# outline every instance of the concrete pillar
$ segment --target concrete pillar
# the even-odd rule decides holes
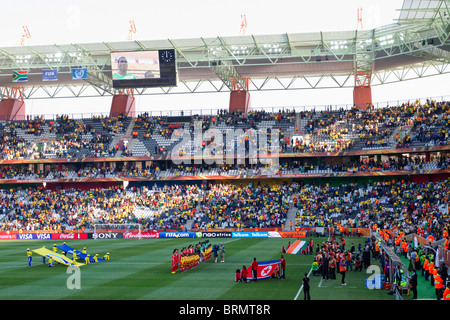
[[[19,120],[25,120],[25,105],[24,101],[20,100],[12,99],[4,99],[0,101],[0,120],[8,120],[12,121]]]
[[[248,91],[241,90],[237,90],[235,91],[231,91],[230,95],[229,106],[229,112],[240,111],[244,113],[247,113],[250,109],[250,92]]]
[[[121,115],[121,114],[125,116],[126,115],[130,117],[135,117],[136,115],[135,104],[135,97],[123,94],[120,94],[113,96],[113,98],[110,111],[110,117],[115,117]]]
[[[369,86],[356,86],[354,87],[353,96],[353,105],[360,109],[367,109],[369,105],[372,105],[372,100],[371,87]]]

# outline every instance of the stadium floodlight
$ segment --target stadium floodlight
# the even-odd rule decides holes
[[[283,49],[282,48],[280,45],[281,44],[272,44],[274,45],[269,44],[265,44],[264,43],[263,48],[266,49],[266,53],[281,53]]]

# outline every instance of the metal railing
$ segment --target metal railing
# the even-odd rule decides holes
[[[178,109],[177,107],[165,107],[164,110],[143,110],[137,111],[133,114],[127,114],[131,117],[137,117],[141,115],[147,114],[152,117],[181,116],[191,116],[195,115],[206,116],[212,116],[217,115],[220,110],[228,110],[227,105],[226,107],[206,108],[187,107]],[[330,111],[349,110],[353,108],[353,104],[336,104],[334,105],[285,106],[274,106],[270,107],[254,106],[251,107],[251,111],[264,111],[270,113],[275,113],[285,111],[287,112],[292,111],[299,112],[314,111],[318,112],[325,111]],[[109,117],[110,113],[109,111],[103,111],[87,113],[67,113],[63,112],[58,114],[31,114],[26,117],[31,120],[36,117],[41,117],[45,120],[55,120],[58,116],[65,115],[72,119],[91,119],[95,117]],[[419,100],[423,103],[426,99],[433,100],[440,102],[443,101],[450,101],[450,96],[437,96],[433,97],[428,97],[394,100],[378,102],[373,103],[374,109],[381,109],[390,106],[398,106],[402,104]]]
[[[398,265],[402,271],[404,276],[406,280],[406,289],[410,288],[409,273],[408,267],[402,262],[400,258],[389,245],[389,244],[385,242],[383,238],[377,233],[372,231],[370,236],[374,238],[381,243],[380,247],[387,256],[390,268],[389,269],[389,279],[394,280],[390,282],[394,283],[392,288],[396,300],[403,300],[402,293],[400,292],[395,284],[395,271]]]

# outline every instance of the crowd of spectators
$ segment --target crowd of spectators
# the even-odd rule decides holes
[[[203,192],[200,202],[199,208],[194,217],[194,226],[197,228],[269,228],[280,227],[285,224],[288,211],[290,207],[289,197],[292,195],[293,190],[286,184],[261,185],[258,181],[258,183],[245,185],[223,184],[209,184],[206,191]]]
[[[444,231],[449,229],[448,200],[450,196],[450,180],[445,180],[432,183],[431,182],[423,183],[408,182],[403,180],[398,181],[393,180],[364,185],[353,183],[334,187],[327,185],[318,186],[314,185],[303,185],[293,205],[297,208],[295,225],[300,227],[313,226],[329,226],[331,220],[352,228],[371,228],[374,223],[382,230],[401,231],[405,234],[416,233],[427,239],[430,234],[436,239],[442,239]]]
[[[158,138],[170,141],[176,129],[182,128],[194,133],[194,125],[200,123],[203,132],[212,128],[248,130],[266,128],[270,131],[277,132],[279,137],[279,152],[336,152],[368,148],[407,147],[413,145],[432,146],[447,145],[450,141],[448,131],[450,124],[449,116],[450,108],[448,101],[439,102],[428,100],[404,103],[398,106],[388,106],[377,109],[360,110],[355,108],[348,110],[300,111],[281,109],[277,111],[251,111],[246,114],[219,110],[216,115],[193,115],[181,118],[179,123],[168,117],[154,116],[144,113],[132,119],[126,116],[108,117],[103,116],[86,119],[73,119],[66,115],[57,116],[51,120],[44,120],[41,116],[23,121],[5,121],[1,123],[0,132],[2,159],[57,158],[110,157],[120,150],[122,156],[133,156],[132,148],[117,150],[114,144],[114,137],[125,134],[128,130],[132,139],[144,141]],[[171,145],[157,143],[145,152],[150,156],[155,155],[170,155]],[[32,138],[24,140],[23,133]],[[127,128],[133,119],[133,125]]]
[[[358,228],[371,228],[375,224],[382,230],[388,230],[392,232],[417,233],[428,239],[430,235],[437,240],[442,239],[444,233],[449,227],[448,201],[450,196],[450,180],[431,183],[418,183],[400,180],[385,180],[385,181],[366,184],[351,183],[334,186],[327,184],[305,184],[301,182],[290,182],[265,184],[259,181],[243,185],[227,183],[187,184],[176,184],[159,187],[140,186],[99,188],[86,190],[72,188],[52,190],[43,188],[4,189],[0,190],[0,230],[51,230],[90,229],[94,223],[140,223],[144,229],[174,229],[183,230],[190,220],[190,228],[197,229],[231,228],[240,230],[244,228],[284,228],[289,211],[295,215],[295,227],[331,227],[339,224],[354,230]]]
[[[417,145],[428,146],[448,145],[450,142],[448,132],[450,124],[448,117],[450,110],[450,105],[447,101],[439,102],[428,100],[424,102],[418,101],[404,103],[398,106],[389,106],[378,109],[370,109],[363,111],[357,109],[332,111],[328,110],[319,112],[309,111],[300,113],[300,119],[304,120],[304,135],[302,139],[298,138],[292,142],[294,152],[326,152],[341,151],[394,147],[400,148],[409,147],[413,142]],[[403,130],[403,134],[398,134]]]
[[[173,188],[164,188],[160,190],[151,190],[147,188],[138,188],[134,187],[127,191],[122,187],[98,188],[87,190],[74,188],[53,190],[42,188],[33,188],[2,190],[0,208],[1,222],[0,231],[17,230],[29,231],[34,230],[47,230],[60,231],[76,229],[78,230],[93,229],[93,223],[114,224],[139,223],[148,229],[167,228],[179,228],[187,220],[189,211],[196,207],[195,191],[192,197],[188,196],[189,190],[182,186],[177,186]]]

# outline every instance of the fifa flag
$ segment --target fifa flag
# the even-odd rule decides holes
[[[27,82],[28,80],[28,71],[24,71],[20,70],[18,71],[13,71],[13,82]]]
[[[87,79],[87,68],[73,68],[72,71],[72,79],[75,80],[83,79]]]
[[[54,252],[42,247],[42,248],[34,250],[32,251],[42,256],[49,257],[47,258],[52,257],[54,261],[64,264],[68,266],[81,266],[85,264],[79,263],[68,258],[63,255]]]
[[[277,265],[279,264],[280,260],[273,260],[269,261],[260,261],[258,262],[257,275],[257,280],[270,278],[275,270]],[[254,277],[253,276],[251,266],[247,268],[247,279],[250,280]]]
[[[307,245],[306,241],[300,240],[296,240],[288,249],[286,252],[289,254],[300,254],[302,249],[306,250]]]
[[[58,79],[58,75],[57,70],[53,69],[42,70],[42,80],[45,81],[57,81]]]

